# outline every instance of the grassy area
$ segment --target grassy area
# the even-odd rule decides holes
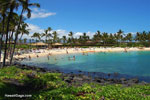
[[[9,67],[0,69],[0,100],[16,100],[21,98],[7,98],[3,96],[6,94],[29,94],[33,96],[29,98],[26,98],[26,100],[99,100],[105,98],[105,100],[150,100],[150,85],[136,85],[128,87],[123,86],[118,84],[114,85],[106,85],[102,86],[98,84],[94,83],[88,84],[84,84],[81,86],[73,86],[75,85],[70,86],[61,79],[61,74],[59,73],[45,73],[29,70],[27,70],[14,67],[16,66],[13,66]]]

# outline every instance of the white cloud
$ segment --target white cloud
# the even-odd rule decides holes
[[[43,31],[45,30],[36,25],[28,23],[28,28],[26,29],[30,29],[29,32],[30,32],[29,36],[26,37],[26,36],[23,37],[30,38],[33,34],[33,33],[37,32],[41,34],[41,33],[45,32]],[[60,37],[64,36],[68,37],[69,31],[62,29],[56,29],[58,30],[54,30],[51,32],[56,31],[57,32],[59,37],[62,38]],[[76,38],[80,37],[79,36],[83,35],[83,32],[74,32],[73,36]],[[94,33],[95,32],[91,32],[90,31],[86,32],[88,36],[90,36],[91,39],[92,37]]]
[[[68,36],[68,32],[67,31],[62,29],[57,29],[59,30],[55,30],[58,34],[59,37],[61,37],[65,35],[67,37]]]
[[[74,37],[75,37],[79,38],[82,34],[83,35],[84,32],[76,32],[75,34],[74,32]],[[92,32],[88,31],[89,32],[85,32],[87,36],[89,36],[91,38],[94,36],[92,35],[96,33]]]
[[[31,14],[31,19],[40,18],[44,18],[55,15],[57,14],[52,12],[47,12],[47,11],[43,9],[33,8]],[[26,14],[23,15],[26,16]]]
[[[57,29],[59,30],[55,30],[59,35],[59,37],[65,36],[68,37],[69,32],[65,30],[61,29]],[[83,36],[83,32],[74,32],[73,36],[76,38],[79,38],[82,34]],[[88,35],[91,39],[94,33],[89,31],[90,32],[86,32],[87,36]]]
[[[84,34],[81,32],[76,32],[75,34],[74,32],[74,37],[78,38],[79,37]]]
[[[44,29],[41,29],[39,26],[28,23],[28,27],[30,34],[29,36],[32,36],[34,34],[32,33],[38,32],[39,33],[43,33],[44,31]]]

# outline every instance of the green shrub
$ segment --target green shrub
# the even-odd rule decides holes
[[[6,98],[5,99],[4,94],[8,94],[23,93],[29,93],[33,96],[28,100],[32,99],[30,100],[99,100],[103,98],[106,100],[150,100],[150,85],[136,85],[128,87],[123,86],[118,84],[110,85],[101,85],[94,83],[87,84],[87,83],[77,87],[78,86],[71,85],[73,86],[69,86],[60,78],[61,74],[59,73],[46,73],[38,72],[30,70],[23,70],[14,66],[10,67],[8,67],[0,69],[0,100],[13,100],[13,98]],[[23,83],[25,87],[21,87],[21,92],[13,83],[12,85],[10,80],[14,80],[13,79],[20,83]],[[7,78],[7,82],[6,80]]]

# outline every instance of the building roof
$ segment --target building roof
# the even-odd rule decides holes
[[[30,45],[37,46],[44,46],[48,45],[48,44],[41,42],[37,42],[39,43],[33,43]]]
[[[55,46],[64,45],[60,43],[59,43],[55,43],[51,45]]]

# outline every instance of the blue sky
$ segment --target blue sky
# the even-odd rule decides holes
[[[139,31],[140,32],[144,30],[149,32],[150,28],[150,9],[149,4],[150,6],[150,0],[31,0],[31,2],[37,2],[42,6],[38,9],[32,8],[33,12],[32,13],[32,17],[26,21],[29,25],[32,30],[31,32],[33,32],[37,31],[41,32],[48,27],[52,27],[52,29],[56,30],[61,33],[58,33],[63,35],[67,34],[70,31],[72,31],[77,35],[81,34],[82,32],[86,32],[90,35],[94,34],[97,30],[101,30],[99,31],[104,32],[114,33],[121,29],[126,33],[131,32],[135,32]]]

